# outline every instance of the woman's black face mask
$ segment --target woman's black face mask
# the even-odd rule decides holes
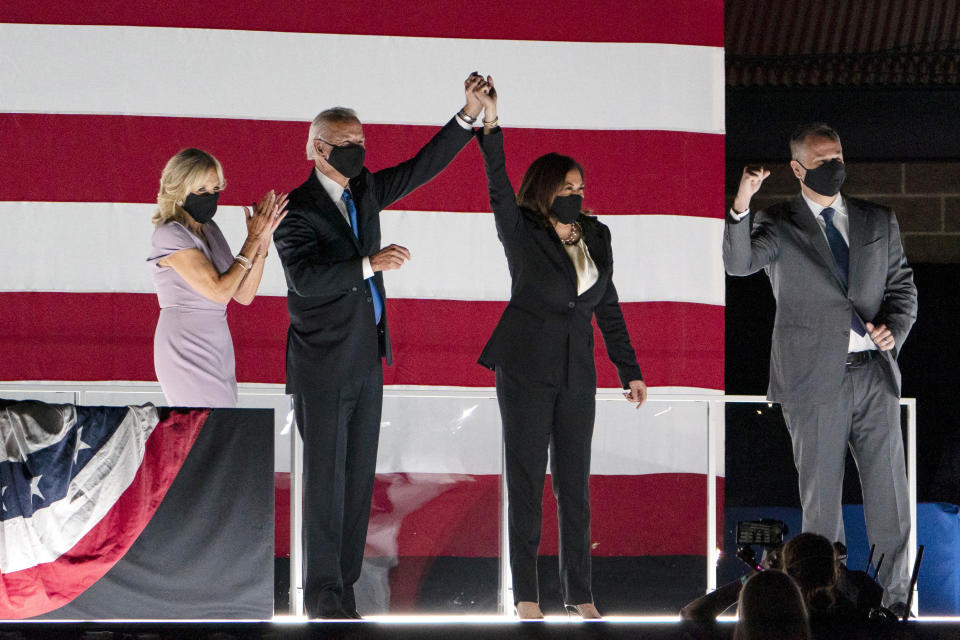
[[[188,194],[183,203],[182,207],[197,223],[204,224],[210,221],[214,216],[216,212],[218,204],[219,192],[214,193]]]
[[[583,196],[579,195],[569,195],[565,196],[556,196],[550,209],[559,222],[566,224],[571,224],[576,221],[582,209],[583,201]]]

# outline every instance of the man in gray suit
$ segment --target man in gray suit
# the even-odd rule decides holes
[[[900,374],[896,358],[916,318],[917,296],[912,274],[904,255],[896,217],[889,208],[840,194],[845,172],[839,135],[825,124],[817,123],[800,126],[790,139],[791,167],[800,184],[800,195],[756,213],[750,227],[749,202],[770,172],[760,167],[745,167],[735,200],[726,220],[723,250],[725,269],[731,275],[747,275],[765,269],[777,304],[772,338],[768,399],[781,404],[793,445],[803,511],[803,530],[815,532],[837,541],[845,541],[841,505],[844,466],[848,445],[856,461],[861,481],[868,538],[885,557],[879,577],[885,589],[884,604],[902,612],[908,589],[907,547],[910,524],[906,475],[899,416]]]

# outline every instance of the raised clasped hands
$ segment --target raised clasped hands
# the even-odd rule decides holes
[[[632,380],[628,382],[629,388],[623,391],[623,396],[629,401],[637,404],[636,408],[638,409],[645,403],[647,396],[647,388],[645,384],[642,380]]]
[[[470,74],[464,82],[464,87],[466,103],[461,111],[471,118],[477,118],[480,114],[483,108],[477,92],[477,87],[485,81],[479,73],[475,71]]]
[[[764,180],[770,175],[770,171],[759,165],[749,165],[744,167],[736,196],[734,200],[733,207],[734,211],[738,213],[743,213],[749,209],[751,199],[759,190]]]
[[[474,71],[465,82],[465,90],[467,98],[467,104],[464,108],[464,112],[471,117],[478,117],[482,110],[484,124],[495,122],[497,117],[497,95],[492,76],[485,77]]]
[[[884,323],[876,326],[869,322],[864,324],[873,341],[881,351],[887,351],[893,349],[896,345],[894,336]]]
[[[253,205],[253,212],[246,206],[242,206],[246,219],[246,223],[249,237],[258,239],[257,253],[267,253],[274,232],[287,213],[286,208],[288,201],[286,193],[277,194],[271,189],[258,202]]]

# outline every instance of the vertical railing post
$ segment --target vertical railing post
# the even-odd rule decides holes
[[[717,542],[716,538],[717,524],[717,481],[719,465],[718,457],[723,455],[721,421],[724,411],[725,401],[721,398],[717,400],[708,400],[707,405],[708,430],[707,435],[707,472],[706,555],[706,590],[709,594],[717,588]]]
[[[908,541],[908,567],[912,570],[917,554],[917,442],[916,398],[902,400],[908,411],[907,438],[906,454],[908,487],[910,522],[910,533]],[[914,592],[912,600],[912,615],[918,615],[919,607],[919,597],[918,588],[914,586]]]
[[[513,617],[513,601],[512,578],[510,567],[508,506],[508,498],[506,481],[505,452],[502,442],[501,451],[501,463],[500,486],[501,496],[500,525],[500,600],[499,605],[501,615]]]
[[[290,428],[290,531],[290,609],[291,615],[300,616],[304,613],[301,552],[302,548],[303,487],[302,482],[302,441],[296,424],[294,411],[291,403],[289,424]]]

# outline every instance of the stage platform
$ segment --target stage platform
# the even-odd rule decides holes
[[[280,618],[269,621],[173,621],[169,620],[135,621],[0,622],[0,640],[68,639],[117,640],[213,639],[217,640],[244,639],[295,640],[305,638],[325,638],[351,640],[429,640],[433,639],[480,640],[495,640],[503,638],[586,639],[643,640],[694,639],[707,637],[675,618],[657,617],[612,617],[595,623],[550,616],[544,621],[522,622],[498,616],[475,616],[458,618],[447,616],[383,616],[360,621],[308,621],[302,618]],[[960,618],[924,618],[889,629],[890,634],[875,634],[875,638],[934,640],[960,639]],[[732,638],[734,622],[728,619],[718,622],[720,638]]]

